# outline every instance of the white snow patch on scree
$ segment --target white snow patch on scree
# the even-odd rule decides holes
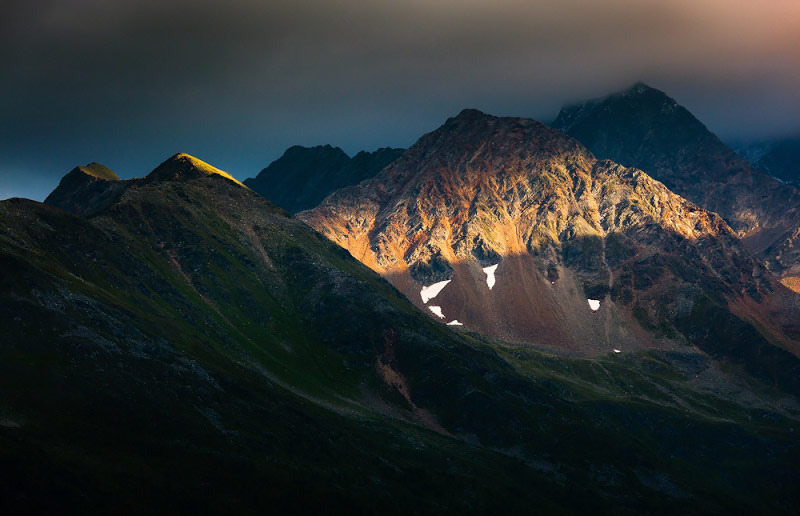
[[[592,311],[595,311],[599,309],[600,305],[600,300],[587,299],[589,305]]]
[[[425,304],[431,299],[435,298],[442,290],[451,280],[444,281],[438,282],[426,287],[424,284],[420,292],[420,294],[424,304]]]
[[[442,312],[442,308],[439,306],[429,306],[429,309],[440,318],[444,318],[444,316]]]
[[[486,281],[489,289],[491,290],[495,284],[496,280],[495,279],[495,272],[499,264],[497,264],[484,268],[483,269],[487,276]]]
[[[454,320],[446,324],[448,325],[459,326],[460,326],[464,325],[457,320]]]

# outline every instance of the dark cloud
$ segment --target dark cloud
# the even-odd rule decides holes
[[[800,6],[794,0],[775,0],[768,9],[745,0],[720,2],[625,0],[547,2],[468,0],[368,2],[349,0],[298,0],[290,2],[232,1],[75,0],[5,1],[0,22],[0,58],[6,71],[0,79],[0,196],[16,191],[41,198],[72,165],[101,160],[124,176],[145,174],[162,159],[179,150],[192,153],[242,178],[253,175],[290,144],[333,143],[350,152],[385,145],[406,145],[464,107],[476,107],[489,112],[551,119],[562,104],[604,94],[642,79],[670,93],[722,136],[757,137],[796,130],[800,114]],[[12,185],[44,185],[37,195]]]

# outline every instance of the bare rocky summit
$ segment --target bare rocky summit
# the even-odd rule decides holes
[[[640,168],[678,194],[710,211],[720,214],[742,240],[784,284],[796,290],[800,287],[800,191],[779,181],[757,168],[725,145],[686,109],[661,91],[640,83],[625,91],[605,98],[564,108],[552,125],[585,144],[598,158],[607,158],[624,165]]]
[[[467,109],[421,140],[374,178],[332,194],[318,208],[300,213],[299,217],[386,278],[414,302],[437,319],[507,340],[591,352],[637,347],[656,347],[691,342],[698,309],[707,302],[748,319],[760,319],[766,299],[774,298],[775,285],[763,265],[753,257],[722,218],[678,196],[640,170],[597,159],[586,147],[559,131],[529,119],[495,117]]]

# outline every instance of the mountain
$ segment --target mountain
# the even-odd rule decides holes
[[[558,513],[747,512],[796,513],[800,404],[780,379],[784,370],[774,365],[769,376],[685,347],[669,351],[605,353],[588,358],[561,356],[497,341],[440,324],[417,309],[383,279],[297,219],[201,161],[179,153],[144,178],[127,181],[116,199],[88,217],[20,198],[0,202],[0,430],[0,509],[4,513],[190,513],[337,512],[438,513],[445,511],[529,513],[532,507]],[[743,330],[727,312],[706,302],[706,339]],[[712,216],[698,211],[696,222],[714,224]],[[576,166],[592,159],[584,151],[571,161]],[[508,282],[500,264],[495,289]],[[559,145],[581,148],[567,139],[547,152],[558,153]],[[763,363],[771,348],[748,362]]]
[[[300,146],[293,146],[286,150],[282,157],[272,163],[254,178],[245,180],[246,185],[285,209],[293,213],[315,207],[323,199],[334,190],[357,183],[372,176],[398,157],[403,151],[402,149],[382,148],[372,152],[361,151],[351,158],[339,148],[327,145],[308,148]]]
[[[788,286],[800,290],[800,193],[752,166],[747,160],[727,147],[687,110],[665,94],[639,82],[628,90],[602,99],[564,108],[552,125],[585,144],[597,157],[611,159],[623,165],[640,168],[678,194],[706,209],[720,214],[749,248],[767,263],[768,268]]]
[[[85,166],[76,167],[63,177],[57,188],[45,199],[45,203],[80,215],[91,215],[113,200],[125,185],[116,174],[105,166],[98,163],[91,163]]]
[[[133,185],[139,185],[162,181],[175,181],[213,175],[218,175],[240,185],[244,186],[229,174],[185,153],[177,153],[144,178],[136,178],[129,180],[121,180],[113,171],[98,163],[92,163],[83,167],[77,167],[64,176],[56,189],[45,199],[44,203],[80,216],[92,216],[116,202],[126,189]]]
[[[796,187],[800,187],[800,138],[782,140],[776,143],[754,164],[759,168],[777,179]]]
[[[760,342],[759,349],[777,351],[767,341],[797,352],[798,326],[793,320],[792,294],[773,282],[764,267],[745,249],[729,226],[718,216],[679,197],[641,171],[597,159],[576,140],[530,119],[495,117],[467,109],[421,140],[374,178],[332,194],[318,207],[298,216],[387,279],[418,306],[442,322],[465,327],[503,340],[588,354],[694,345],[710,350],[708,309],[744,332],[713,352],[732,357]],[[757,331],[767,323],[776,331]]]
[[[782,182],[800,188],[800,138],[788,138],[780,140],[741,145],[735,149],[739,154],[745,157],[756,167]]]
[[[146,176],[142,182],[145,184],[152,183],[158,183],[166,181],[180,181],[210,176],[220,176],[228,180],[241,186],[245,186],[226,172],[216,168],[203,161],[185,153],[178,153],[163,163]]]

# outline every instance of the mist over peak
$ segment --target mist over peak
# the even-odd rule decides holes
[[[8,71],[0,80],[0,146],[2,182],[12,193],[31,183],[19,181],[19,174],[43,178],[40,199],[73,164],[102,161],[127,178],[178,148],[203,156],[244,180],[292,145],[333,144],[348,153],[385,147],[408,147],[417,137],[466,105],[496,114],[552,120],[564,105],[618,91],[640,80],[669,93],[723,138],[781,135],[796,129],[800,116],[797,35],[800,31],[800,3],[787,1],[771,2],[769,10],[740,0],[702,4],[685,0],[630,2],[625,0],[546,2],[456,0],[434,4],[417,1],[403,3],[307,0],[286,5],[238,0],[224,4],[178,0],[166,2],[79,1],[66,4],[48,0],[31,5],[17,1],[6,2],[0,22],[0,55]]]

